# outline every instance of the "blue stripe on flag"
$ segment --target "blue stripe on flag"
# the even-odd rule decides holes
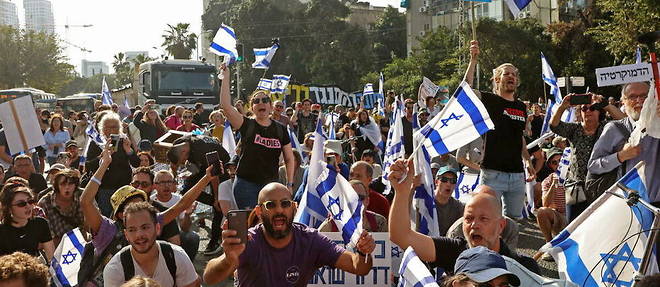
[[[236,36],[233,30],[230,28],[224,25],[222,25],[221,28],[222,29],[226,31],[229,35],[235,39],[236,37]]]
[[[55,272],[56,280],[60,282],[60,284],[64,287],[71,287],[70,283],[67,279],[58,261],[54,258],[51,261],[51,266],[54,270]]]
[[[358,227],[357,223],[358,224],[361,217],[362,203],[358,200],[358,205],[348,222],[345,222],[343,227],[342,230],[342,237],[345,243],[351,242],[351,238],[353,234]]]
[[[269,49],[261,50],[259,50],[255,49],[254,52],[255,56],[264,56],[268,54]]]
[[[438,132],[438,131],[434,129],[430,129],[427,136],[426,136],[432,143],[433,148],[435,149],[438,154],[445,154],[449,152],[448,148],[445,145],[441,136]]]
[[[599,286],[599,285],[590,274],[589,270],[586,266],[579,253],[579,247],[578,243],[568,237],[566,240],[558,245],[556,246],[562,249],[566,260],[567,271],[570,281],[578,283],[584,287]],[[586,284],[582,285],[583,281]]]
[[[489,129],[484,120],[480,111],[465,92],[463,89],[462,94],[457,97],[457,100],[465,111],[467,112],[471,119],[475,128],[480,135],[488,131]]]
[[[457,184],[455,185],[454,194],[454,198],[459,199],[460,197],[460,193],[459,189],[460,185],[461,184],[465,174],[462,172],[460,172],[457,180]]]
[[[221,53],[227,54],[230,55],[230,58],[236,58],[236,55],[230,51],[216,43],[212,42],[214,43],[211,43],[211,47],[215,49],[217,51]]]
[[[426,284],[436,283],[435,279],[432,277],[425,277],[420,280],[422,281],[417,282],[412,286],[416,287],[422,287],[428,285]]]
[[[84,248],[83,246],[78,239],[74,231],[74,230],[67,232],[66,234],[75,248],[76,248],[81,255],[84,253]]]

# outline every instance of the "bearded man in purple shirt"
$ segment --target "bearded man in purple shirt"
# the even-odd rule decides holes
[[[361,235],[356,246],[356,253],[347,251],[316,230],[301,224],[293,223],[293,218],[296,212],[296,204],[286,186],[278,183],[269,183],[258,194],[258,204],[255,208],[256,215],[260,218],[261,223],[249,229],[247,244],[240,244],[240,239],[235,237],[236,231],[223,228],[222,237],[223,255],[208,262],[204,272],[204,283],[214,284],[225,279],[237,270],[236,280],[239,286],[306,286],[316,270],[323,266],[335,267],[353,274],[366,275],[371,269],[373,261],[371,255],[376,245],[371,235],[365,231]]]

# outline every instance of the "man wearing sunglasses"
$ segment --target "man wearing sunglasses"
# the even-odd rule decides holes
[[[452,196],[457,180],[457,173],[458,171],[450,166],[443,166],[437,171],[435,182],[436,187],[435,192],[435,198],[437,215],[439,226],[439,234],[444,235],[450,227],[455,221],[463,216],[464,204],[459,201]]]
[[[370,253],[375,249],[375,243],[369,232],[363,231],[356,245],[356,253],[347,251],[314,229],[292,221],[297,207],[292,200],[290,191],[284,185],[277,183],[270,183],[260,191],[255,212],[262,223],[249,229],[247,243],[240,243],[240,239],[236,237],[236,230],[225,229],[222,234],[223,239],[222,243],[225,253],[219,257],[209,261],[204,272],[204,283],[214,284],[225,279],[237,270],[236,282],[241,286],[305,286],[317,269],[323,266],[335,267],[353,274],[364,275],[370,271],[373,263]]]

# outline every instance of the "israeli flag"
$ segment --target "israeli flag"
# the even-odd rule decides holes
[[[225,62],[230,64],[234,62],[238,56],[237,45],[237,41],[234,29],[224,24],[223,23],[214,37],[210,47],[209,46],[209,51],[219,56],[225,56]]]
[[[230,158],[233,158],[236,154],[236,143],[232,128],[230,123],[229,120],[225,120],[223,134],[222,145],[225,150],[229,153]]]
[[[641,48],[638,46],[636,49],[636,59],[635,63],[638,64],[642,62]]]
[[[258,91],[259,90],[263,90],[270,91],[272,87],[272,80],[263,78],[261,78],[257,86]]]
[[[453,197],[458,200],[464,203],[468,202],[472,195],[471,193],[476,189],[479,184],[479,174],[474,174],[470,173],[460,172],[458,175],[457,181],[454,192]]]
[[[113,103],[112,96],[111,98],[111,93],[106,82],[105,77],[103,77],[102,84],[102,93],[101,91],[102,99],[102,104],[107,105],[112,105]]]
[[[381,136],[380,129],[378,125],[371,115],[369,118],[369,122],[368,124],[363,126],[359,126],[359,129],[362,134],[367,137],[367,138],[374,146],[378,146],[380,142],[382,142]]]
[[[322,200],[318,190],[319,183],[316,180],[322,176],[323,169],[325,169],[324,156],[324,143],[327,139],[322,130],[322,124],[321,117],[319,117],[314,134],[315,139],[312,150],[310,163],[308,167],[308,171],[307,184],[301,199],[300,205],[294,218],[295,222],[301,223],[313,228],[317,228],[326,218],[328,212]]]
[[[557,174],[559,181],[559,183],[563,185],[567,177],[570,164],[570,160],[572,152],[572,151],[571,147],[566,147],[563,152],[557,169],[555,172]]]
[[[272,93],[285,93],[286,90],[290,80],[291,75],[273,75],[273,79],[271,81],[271,89],[270,89]]]
[[[98,145],[102,149],[103,149],[105,145],[105,141],[100,134],[96,129],[95,124],[91,122],[87,124],[86,133],[90,139]]]
[[[520,11],[524,9],[531,1],[532,0],[505,0],[506,3],[514,17],[515,19],[520,13]]]
[[[385,186],[384,194],[389,194],[391,187],[389,183],[390,166],[398,159],[405,157],[405,150],[403,144],[403,124],[402,120],[403,110],[403,100],[397,97],[396,103],[396,107],[393,114],[393,118],[394,122],[391,126],[388,132],[388,138],[385,147],[385,151],[383,163],[383,172],[382,181]]]
[[[362,232],[362,215],[364,207],[357,194],[354,190],[349,182],[334,169],[334,166],[329,165],[325,165],[320,176],[313,185],[315,185],[317,194],[319,195],[324,206],[342,234],[342,237],[346,245],[351,248],[356,246]]]
[[[373,85],[370,83],[368,83],[364,86],[363,91],[363,97],[370,96],[374,94],[373,89]]]
[[[119,107],[119,110],[121,114],[123,117],[127,117],[131,115],[130,108],[128,101],[126,96],[125,95],[124,100],[122,106]]]
[[[552,117],[557,111],[562,102],[561,92],[557,83],[557,80],[547,60],[541,52],[542,72],[542,78],[545,83],[550,86],[550,93],[554,100],[549,99],[548,101],[546,113],[541,131],[541,135],[547,134],[550,130],[550,122]],[[565,122],[574,122],[574,109],[571,107],[564,112],[561,120]]]
[[[404,253],[402,261],[398,271],[400,278],[398,286],[401,287],[411,287],[432,286],[437,287],[439,286],[424,263],[419,258],[412,247],[409,246]]]
[[[338,117],[338,115],[333,112],[328,113],[329,119],[326,120],[326,122],[328,126],[328,139],[333,140],[337,139],[336,138],[335,123],[335,117]]]
[[[78,285],[78,272],[82,258],[83,253],[86,242],[79,229],[77,228],[68,232],[64,235],[55,251],[50,264],[49,272],[57,287],[70,287]]]
[[[434,196],[435,186],[434,175],[430,167],[431,159],[424,147],[422,147],[422,152],[418,152],[413,159],[415,170],[415,175],[421,175],[421,185],[415,188],[414,195],[413,208],[419,213],[420,217],[419,221],[416,225],[417,231],[421,233],[432,237],[436,237],[440,236],[439,231],[439,226]],[[412,125],[414,131],[419,130],[419,124],[417,118],[417,108],[415,108]],[[419,144],[419,139],[413,139],[415,145]]]
[[[292,149],[295,149],[300,155],[302,159],[302,165],[307,165],[308,161],[308,157],[304,155],[302,147],[298,140],[296,133],[292,130],[290,126],[287,126],[288,135],[289,135],[292,146]]]
[[[495,127],[488,113],[483,105],[466,82],[462,82],[452,98],[448,102],[444,109],[419,131],[414,133],[415,137],[423,139],[423,143],[432,158],[455,150],[469,143],[488,131]]]
[[[268,69],[275,53],[279,47],[279,44],[274,44],[268,48],[253,48],[255,56],[255,61],[252,65],[252,68],[259,69]]]
[[[640,267],[654,219],[654,214],[640,203],[629,207],[625,198],[632,192],[637,192],[642,200],[648,201],[648,191],[645,185],[644,161],[642,161],[621,178],[618,182],[604,193],[550,242],[543,246],[540,251],[550,253],[557,263],[560,277],[581,286],[632,286],[634,282],[634,276]],[[650,264],[646,275],[657,273],[658,269],[655,253],[649,259]]]
[[[384,88],[384,79],[383,74],[384,73],[380,72],[379,79],[379,94],[377,98],[377,109],[378,113],[381,117],[385,115],[385,109]]]

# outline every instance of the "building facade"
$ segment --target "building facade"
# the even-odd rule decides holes
[[[55,28],[53,12],[52,5],[50,1],[46,0],[23,0],[23,4],[25,12],[25,24],[27,29],[45,33],[54,34]]]
[[[373,25],[374,25],[385,11],[386,7],[381,7],[373,6],[366,2],[358,2],[349,6],[351,12],[347,20],[348,23],[359,26],[367,30],[371,30]]]
[[[105,62],[99,61],[88,61],[83,59],[81,65],[81,75],[86,78],[91,77],[97,74],[109,74],[109,70],[108,66]]]
[[[19,28],[19,20],[15,3],[8,0],[0,0],[0,25],[5,25],[12,26],[15,28]]]

